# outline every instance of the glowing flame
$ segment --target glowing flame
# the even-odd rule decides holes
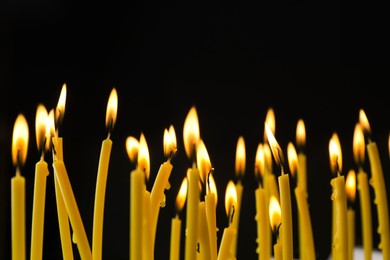
[[[297,148],[302,149],[303,149],[306,143],[306,134],[305,125],[303,119],[299,119],[297,124],[296,133],[296,140]]]
[[[341,147],[339,139],[337,133],[333,133],[329,143],[330,166],[332,173],[339,174],[342,170],[342,158]]]
[[[274,111],[272,107],[270,107],[267,111],[266,117],[265,120],[265,124],[267,124],[268,125],[270,129],[273,134],[275,133],[275,129],[276,125],[275,115]],[[264,143],[268,143],[268,133],[267,135],[265,128],[264,130]]]
[[[176,198],[175,206],[178,213],[183,209],[186,199],[187,195],[187,191],[188,183],[187,177],[184,177],[184,178],[181,184],[178,194]]]
[[[346,195],[347,197],[350,202],[354,202],[356,194],[356,174],[354,170],[353,169],[349,170],[349,171],[347,176],[345,186],[346,184]]]
[[[371,130],[369,122],[367,117],[363,109],[360,109],[359,112],[359,122],[363,130],[363,132],[367,133],[369,135],[371,134]]]
[[[280,146],[277,142],[270,127],[266,124],[265,123],[265,128],[267,136],[269,143],[270,148],[272,152],[273,157],[278,165],[283,166],[284,162],[284,159],[281,147]]]
[[[48,151],[49,151],[51,146],[52,140],[51,136],[55,136],[55,115],[54,109],[51,109],[48,114],[47,119],[46,131],[46,135],[45,150]]]
[[[358,122],[355,126],[353,140],[353,151],[354,159],[356,164],[361,165],[364,163],[365,157],[365,145],[364,134],[361,126]]]
[[[291,142],[289,142],[287,148],[287,152],[288,162],[291,174],[294,176],[296,174],[298,166],[298,158],[296,150],[294,144]]]
[[[132,136],[128,136],[126,140],[126,148],[129,158],[132,163],[135,163],[137,159],[138,155],[139,146],[139,142],[136,138]]]
[[[142,132],[140,138],[139,143],[138,158],[137,165],[138,169],[140,169],[144,170],[146,176],[146,180],[148,180],[150,175],[150,166],[148,145],[147,144],[146,139],[143,133]]]
[[[183,130],[184,144],[186,153],[188,157],[189,158],[193,160],[196,152],[196,147],[199,141],[200,137],[199,122],[197,112],[195,107],[193,105],[189,111],[185,120]]]
[[[275,232],[281,223],[281,209],[279,203],[279,202],[275,196],[273,195],[271,195],[270,199],[269,208],[269,212],[270,224],[273,231],[274,232]]]
[[[208,153],[205,145],[202,139],[200,139],[197,149],[197,156],[196,154],[197,160],[197,164],[199,171],[200,176],[203,183],[207,183],[208,174],[211,172],[212,168],[212,167]]]
[[[107,105],[106,114],[106,121],[105,123],[107,128],[110,132],[113,129],[116,122],[117,114],[118,101],[118,97],[117,92],[115,88],[114,87],[111,91],[108,101]]]
[[[255,177],[260,178],[264,175],[265,167],[265,162],[263,144],[261,143],[260,142],[257,148],[255,160],[255,167],[254,169]]]
[[[176,152],[177,148],[177,144],[175,131],[173,126],[172,124],[169,128],[169,129],[170,130],[166,129],[164,131],[163,143],[164,155],[169,158]]]
[[[35,127],[36,137],[36,141],[37,147],[40,152],[44,151],[46,147],[45,144],[49,122],[48,119],[48,113],[44,105],[42,104],[38,104],[36,114]],[[49,142],[49,139],[46,140]]]
[[[215,198],[215,204],[217,204],[218,198],[217,190],[215,181],[212,173],[210,173],[208,181],[209,179],[210,193],[213,194],[214,194]]]
[[[225,196],[225,207],[226,213],[230,220],[231,223],[231,218],[234,217],[234,212],[237,208],[237,194],[235,186],[233,181],[231,180],[230,180],[227,185]]]
[[[240,136],[238,139],[237,143],[236,152],[235,171],[236,176],[239,178],[243,176],[245,172],[246,164],[246,157],[245,142],[243,136]]]
[[[65,107],[67,92],[67,87],[65,83],[64,83],[62,87],[59,99],[57,105],[55,113],[55,123],[56,129],[62,122],[64,117],[65,111]]]
[[[14,125],[13,135],[12,142],[12,159],[14,166],[18,166],[19,167],[24,165],[26,160],[28,150],[29,134],[28,124],[26,119],[23,114],[19,114],[16,119]]]
[[[272,153],[270,147],[268,143],[263,143],[263,147],[264,157],[265,166],[264,169],[268,169],[271,173],[273,169]]]

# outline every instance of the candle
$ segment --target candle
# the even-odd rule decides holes
[[[271,227],[274,233],[275,233],[276,241],[273,247],[274,251],[274,259],[277,260],[282,260],[282,246],[279,240],[279,234],[280,226],[282,222],[281,217],[281,210],[278,199],[274,196],[272,195],[269,202],[269,218]]]
[[[155,238],[158,219],[159,211],[161,207],[165,207],[165,196],[164,191],[170,188],[169,178],[173,167],[171,163],[171,160],[176,153],[177,149],[176,142],[176,136],[175,131],[173,126],[171,125],[169,129],[164,130],[163,144],[164,150],[164,155],[167,156],[167,161],[162,164],[161,165],[158,172],[151,191],[150,201],[151,207],[151,219],[150,221],[152,233],[152,237],[151,241],[154,249]]]
[[[309,209],[307,203],[307,194],[299,184],[294,189],[298,210],[299,237],[300,253],[300,259],[315,259],[315,252],[311,221]],[[297,153],[294,146],[292,142],[289,142],[287,148],[288,161],[291,174],[294,176],[296,171],[299,167]]]
[[[152,241],[152,234],[151,219],[151,211],[150,196],[150,192],[145,188],[143,192],[143,196],[142,213],[143,214],[142,221],[142,259],[148,259],[153,260],[154,258],[154,252],[153,248],[154,244]]]
[[[209,238],[210,244],[211,260],[216,260],[217,258],[217,251],[218,253],[217,244],[217,233],[218,229],[216,225],[216,207],[218,198],[217,197],[217,193],[215,181],[214,181],[212,173],[211,174],[210,172],[208,180],[209,179],[207,187],[209,187],[208,192],[205,196],[206,214],[207,223],[208,227]]]
[[[187,193],[188,182],[187,177],[184,177],[177,196],[176,199],[175,203],[176,211],[176,215],[171,221],[171,228],[170,249],[170,260],[179,260],[180,258],[180,252],[181,230],[181,219],[179,218],[179,214],[183,208],[186,199]]]
[[[282,229],[282,247],[283,259],[293,259],[293,241],[292,218],[291,199],[290,190],[289,175],[284,172],[284,159],[282,151],[273,134],[271,130],[266,123],[265,126],[267,132],[267,136],[271,149],[274,158],[276,162],[280,165],[281,169],[281,176],[278,177],[278,181],[280,193],[281,213],[283,226]]]
[[[19,114],[15,120],[12,141],[12,160],[13,164],[16,168],[16,172],[15,176],[11,178],[11,226],[12,248],[12,260],[26,260],[25,218],[25,179],[21,174],[21,167],[24,166],[26,160],[28,149],[28,145],[29,133],[28,124],[23,114]]]
[[[108,130],[108,135],[106,139],[102,142],[100,154],[96,184],[95,197],[94,207],[93,224],[92,249],[92,255],[94,260],[102,259],[102,252],[103,224],[104,214],[105,194],[108,170],[109,164],[112,145],[112,140],[110,139],[111,131],[113,130],[116,120],[118,101],[117,90],[113,88],[110,94],[107,106],[106,115],[106,119],[105,123]]]
[[[375,203],[377,207],[378,225],[377,230],[380,236],[380,242],[378,247],[382,252],[384,259],[390,259],[390,238],[389,215],[386,189],[380,157],[378,149],[377,144],[370,139],[366,146],[369,159],[372,177],[370,181],[374,189],[375,197]],[[359,115],[359,121],[364,131],[370,135],[371,131],[367,118],[363,110],[361,108]]]
[[[199,172],[196,165],[196,151],[200,138],[199,123],[196,109],[193,105],[189,111],[185,120],[183,130],[183,134],[185,150],[188,158],[193,159],[193,167],[187,170],[188,186],[187,202],[186,215],[185,260],[195,260],[196,258],[198,233],[198,212],[200,197],[199,183],[200,179]]]
[[[33,205],[31,238],[30,255],[30,259],[42,259],[43,243],[44,218],[45,208],[46,184],[46,179],[49,173],[48,164],[44,161],[45,143],[47,134],[50,130],[48,122],[48,114],[46,108],[40,103],[37,108],[36,117],[36,139],[38,151],[41,152],[40,160],[36,163],[35,168],[35,179],[34,186]]]
[[[355,241],[355,211],[353,207],[354,199],[355,201],[356,189],[356,176],[355,171],[352,169],[348,172],[345,184],[346,193],[348,205],[347,213],[348,231],[348,258],[349,260],[353,260],[354,258],[353,251],[354,253]]]
[[[224,230],[220,246],[218,253],[218,260],[234,259],[236,258],[232,255],[231,248],[232,244],[236,235],[236,231],[231,224],[235,215],[235,209],[237,206],[237,196],[236,192],[235,185],[231,179],[227,185],[225,196],[225,207],[229,222],[228,225]]]
[[[342,167],[342,160],[341,147],[337,133],[333,133],[329,143],[330,164],[332,172],[337,174],[337,176],[331,179],[332,193],[331,200],[332,198],[333,212],[333,218],[332,222],[334,226],[333,232],[332,245],[332,255],[334,259],[348,259],[348,236],[347,213],[347,201],[345,191],[345,183],[344,176],[340,174]]]

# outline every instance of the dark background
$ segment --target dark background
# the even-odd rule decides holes
[[[151,188],[160,164],[165,160],[163,153],[163,130],[172,124],[175,128],[178,142],[178,153],[173,162],[174,167],[170,177],[171,189],[166,191],[167,206],[160,210],[155,251],[156,259],[169,259],[170,220],[175,214],[174,203],[181,181],[191,163],[185,154],[182,132],[185,118],[191,106],[195,105],[199,116],[200,130],[214,168],[219,198],[217,209],[218,243],[227,224],[224,208],[224,195],[228,180],[235,180],[234,168],[236,143],[239,136],[243,135],[246,143],[247,159],[237,259],[257,259],[254,193],[257,186],[253,171],[257,145],[263,141],[264,122],[267,109],[273,107],[276,118],[276,138],[285,151],[288,141],[295,141],[296,122],[301,118],[305,120],[307,136],[308,184],[309,200],[317,257],[322,260],[328,257],[331,244],[331,195],[328,143],[333,132],[339,133],[343,155],[343,174],[356,167],[352,152],[353,132],[360,108],[365,110],[382,159],[386,185],[390,188],[388,87],[390,83],[389,70],[389,3],[380,0],[374,4],[340,1],[282,1],[201,3],[197,2],[166,3],[134,1],[79,4],[73,1],[1,1],[0,11],[0,259],[10,259],[11,246],[10,221],[10,179],[15,173],[11,158],[11,145],[13,125],[18,113],[23,113],[29,122],[30,138],[27,160],[21,172],[26,179],[26,252],[29,257],[29,251],[35,163],[40,159],[35,140],[35,114],[38,103],[43,103],[48,110],[56,106],[63,82],[67,84],[66,112],[60,133],[64,140],[64,160],[89,240],[91,245],[94,193],[101,142],[106,138],[105,115],[109,93],[113,87],[117,88],[119,101],[117,122],[111,136],[113,143],[106,193],[103,250],[103,259],[129,259],[129,202],[130,172],[134,167],[126,154],[125,141],[129,135],[137,137],[144,133],[149,146],[151,165],[151,176],[147,186]],[[44,245],[44,259],[58,259],[62,257],[55,200],[52,167],[47,180]],[[378,245],[376,210],[373,204],[374,247]],[[357,213],[356,243],[361,246],[360,217]],[[297,229],[294,225],[294,251],[298,256]],[[363,168],[370,174],[368,156]],[[295,199],[292,195],[294,217],[296,213]],[[185,226],[185,209],[180,215]],[[74,247],[75,259],[79,258],[76,245]],[[47,155],[46,160],[51,166],[51,156]],[[359,211],[358,197],[354,206]],[[296,185],[291,177],[291,188]]]

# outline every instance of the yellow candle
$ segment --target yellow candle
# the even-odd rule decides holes
[[[377,207],[378,225],[377,231],[380,236],[380,242],[378,248],[382,251],[383,259],[390,259],[390,238],[389,215],[386,189],[382,166],[378,149],[377,144],[370,139],[366,147],[370,163],[370,167],[372,176],[370,182],[374,189],[375,197],[375,203]],[[363,110],[361,108],[359,115],[359,121],[365,131],[370,135],[371,131],[367,118]]]
[[[347,210],[348,232],[348,254],[349,260],[353,260],[354,256],[355,238],[355,212],[353,208],[353,204],[355,199],[356,191],[356,176],[355,172],[352,168],[348,173],[346,180],[346,188],[345,186],[346,191],[347,201],[349,205]]]
[[[274,260],[281,260],[283,259],[282,254],[282,246],[278,239],[276,243],[275,243],[273,247],[274,251]]]
[[[220,246],[218,253],[218,260],[235,259],[235,255],[232,255],[231,248],[233,242],[236,235],[236,230],[231,226],[232,220],[235,217],[234,212],[237,205],[237,196],[235,186],[235,184],[230,180],[227,185],[225,196],[225,207],[229,220],[229,224],[224,230]]]
[[[279,260],[283,259],[282,254],[282,245],[280,241],[279,240],[279,232],[281,225],[281,210],[279,202],[277,198],[273,195],[272,195],[269,202],[269,218],[270,226],[275,234],[276,236],[276,241],[273,247],[274,253],[274,258],[275,260]],[[268,259],[270,258],[265,258]]]
[[[150,221],[151,214],[150,196],[150,192],[145,189],[143,192],[143,204],[142,215],[143,213],[142,220],[142,259],[148,259],[153,260],[154,258],[154,253],[152,239],[151,240],[152,234],[152,229]]]
[[[107,106],[106,115],[106,126],[109,130],[107,138],[102,142],[97,175],[94,206],[93,225],[92,248],[92,255],[94,260],[98,260],[102,259],[102,252],[103,226],[104,214],[105,194],[108,170],[109,164],[112,145],[112,141],[110,137],[111,132],[115,124],[117,111],[118,101],[117,93],[115,88],[113,88],[110,94]]]
[[[207,223],[205,205],[205,201],[201,201],[199,202],[198,215],[199,213],[198,220],[198,234],[199,248],[198,246],[199,259],[207,260],[211,260],[210,243],[209,238],[208,227]]]
[[[15,176],[11,178],[11,226],[12,248],[12,260],[26,260],[26,241],[25,234],[26,236],[25,223],[25,179],[21,174],[20,169],[25,163],[27,155],[28,149],[29,133],[28,124],[23,114],[19,114],[15,120],[12,141],[12,160],[13,164],[16,168],[16,172]]]

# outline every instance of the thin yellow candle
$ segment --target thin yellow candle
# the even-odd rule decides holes
[[[359,115],[359,121],[363,129],[368,135],[369,140],[366,146],[369,159],[372,177],[370,182],[374,189],[375,197],[375,203],[377,207],[378,225],[377,231],[380,236],[380,242],[378,248],[382,251],[383,259],[390,259],[390,238],[389,215],[386,189],[382,166],[378,149],[376,142],[372,141],[370,137],[371,131],[369,123],[364,111],[361,108]]]
[[[170,260],[179,260],[180,258],[181,230],[181,225],[182,221],[179,217],[179,215],[183,208],[187,195],[188,182],[187,177],[184,177],[177,196],[175,201],[176,215],[171,221],[171,226],[170,249]]]
[[[148,259],[153,260],[154,258],[154,252],[153,247],[154,243],[152,241],[152,230],[150,220],[151,207],[150,202],[150,192],[145,188],[143,192],[143,205],[142,211],[143,215],[142,228],[142,259]]]
[[[274,159],[280,165],[281,171],[281,176],[278,177],[278,181],[280,193],[280,198],[282,217],[282,221],[283,225],[282,230],[282,244],[283,260],[293,259],[293,238],[292,215],[291,202],[290,187],[289,176],[284,170],[284,157],[282,151],[273,134],[271,130],[267,124],[265,124],[268,139]]]
[[[16,168],[16,172],[15,176],[11,178],[11,226],[12,248],[12,260],[26,260],[26,245],[25,202],[25,179],[21,174],[21,169],[24,165],[27,158],[29,134],[28,124],[23,114],[19,114],[15,120],[12,141],[12,160],[13,164]]]
[[[234,181],[230,180],[227,185],[225,196],[225,209],[228,217],[228,221],[229,221],[228,225],[224,230],[222,237],[221,242],[218,253],[217,260],[236,259],[232,254],[231,249],[232,244],[236,235],[236,230],[231,226],[232,220],[235,216],[235,209],[237,206],[237,196]]]
[[[199,171],[196,165],[196,151],[200,138],[199,123],[196,109],[193,105],[189,111],[185,120],[183,130],[183,134],[185,150],[188,158],[193,160],[193,166],[187,170],[188,186],[186,217],[185,256],[185,260],[195,260],[196,258],[198,233],[198,212],[200,197],[199,183],[200,181]]]
[[[205,201],[201,201],[199,202],[198,213],[198,239],[199,243],[198,248],[198,255],[197,259],[210,260],[211,258],[210,245],[208,229],[205,206]]]
[[[372,223],[371,204],[370,197],[370,193],[367,173],[363,170],[363,166],[365,159],[365,143],[363,130],[359,122],[355,126],[353,140],[353,153],[355,162],[358,166],[357,183],[357,188],[359,192],[360,209],[361,219],[362,240],[364,252],[364,258],[367,260],[371,260],[372,256],[373,246]]]
[[[35,125],[36,129],[36,141],[38,150],[41,154],[40,160],[36,163],[35,168],[35,179],[34,186],[33,205],[32,222],[30,254],[30,259],[42,259],[43,245],[44,218],[45,208],[46,186],[46,180],[49,173],[48,164],[44,161],[45,145],[45,141],[48,131],[50,134],[50,125],[47,123],[49,122],[48,113],[43,104],[39,104],[37,108]]]
[[[206,247],[206,253],[203,252],[202,251],[202,242],[200,248],[202,257],[207,256],[207,259],[215,260],[217,257],[217,238],[216,231],[217,233],[216,222],[216,187],[212,175],[213,170],[207,150],[203,140],[199,140],[196,156],[201,180],[204,184],[206,192],[204,199],[205,215],[205,219],[204,223],[207,229],[207,236],[203,235],[203,240],[207,239],[209,241],[209,245],[203,247]],[[203,230],[203,223],[199,223],[199,228]],[[204,207],[200,203],[200,207]],[[202,218],[202,215],[199,217]],[[208,249],[209,253],[207,251]]]
[[[280,205],[278,200],[275,196],[271,196],[269,203],[269,218],[270,226],[275,234],[276,239],[275,243],[273,247],[274,253],[274,259],[277,260],[281,260],[283,259],[282,254],[282,246],[279,240],[279,235],[280,225],[282,224],[281,215],[281,210]],[[265,258],[268,259],[270,258]]]
[[[337,259],[348,259],[348,235],[347,212],[347,202],[345,188],[345,181],[344,176],[340,174],[342,167],[342,160],[341,147],[337,133],[333,133],[329,143],[330,165],[332,172],[337,174],[337,176],[332,178],[330,183],[332,187],[332,196],[331,196],[333,207],[333,218],[332,222],[334,226],[334,233],[332,239],[332,243],[333,253],[332,258]]]
[[[103,247],[102,243],[103,237],[104,208],[105,202],[105,194],[108,171],[109,165],[112,146],[112,141],[110,138],[110,136],[115,124],[117,115],[118,98],[116,89],[114,87],[111,91],[108,101],[106,113],[106,117],[105,124],[108,131],[108,135],[106,139],[102,142],[99,161],[97,175],[94,206],[93,225],[92,248],[92,255],[94,260],[98,260],[102,259],[102,251]]]
[[[314,244],[312,229],[310,214],[307,201],[307,195],[301,186],[297,185],[294,190],[295,195],[298,209],[299,231],[300,255],[300,259],[304,260],[307,259],[316,259]],[[288,161],[291,174],[295,177],[295,171],[296,173],[299,166],[297,153],[294,146],[292,142],[289,142],[287,148]]]
[[[348,172],[345,184],[346,193],[348,205],[347,213],[348,231],[348,258],[349,260],[353,260],[354,258],[355,236],[355,211],[353,207],[354,201],[355,201],[356,189],[356,175],[355,171],[352,169]]]
[[[175,130],[172,124],[169,128],[164,130],[163,142],[164,154],[167,158],[167,161],[162,164],[161,165],[158,172],[151,191],[150,204],[151,205],[150,222],[152,233],[152,237],[151,241],[154,249],[155,238],[158,220],[159,211],[161,207],[165,207],[166,201],[164,191],[170,189],[169,177],[173,168],[171,160],[176,153],[177,149],[176,141],[176,137]]]

